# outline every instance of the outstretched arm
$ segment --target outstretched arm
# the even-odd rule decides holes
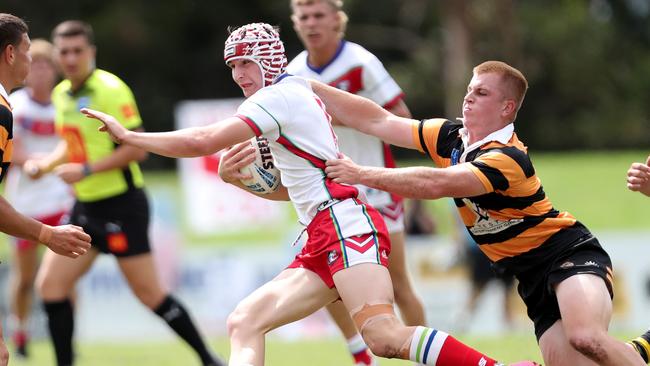
[[[436,199],[444,197],[471,197],[487,193],[487,190],[475,174],[463,164],[445,168],[416,167],[400,168],[386,168],[359,166],[346,157],[339,159],[327,161],[326,174],[336,182],[350,184],[361,184],[372,188],[397,194],[406,198],[427,199]]]
[[[73,225],[51,226],[41,223],[31,218],[25,216],[16,211],[4,198],[0,197],[0,215],[3,219],[0,222],[0,232],[10,235],[26,239],[30,241],[42,243],[56,253],[70,257],[75,258],[86,253],[90,246],[90,236],[84,232],[82,228]]]
[[[100,130],[108,132],[113,140],[118,143],[137,147],[156,154],[175,158],[205,156],[237,143],[242,142],[255,136],[254,132],[245,122],[238,118],[232,117],[206,126],[190,128],[167,132],[151,133],[131,131],[125,128],[113,117],[102,112],[84,108],[80,111],[90,118],[94,118],[104,123]]]
[[[627,173],[627,187],[631,190],[640,192],[645,195],[650,197],[650,156],[648,157],[645,164],[641,163],[633,163]]]
[[[313,91],[319,96],[326,106],[328,112],[337,121],[344,125],[358,130],[369,135],[373,135],[390,144],[412,149],[416,148],[413,138],[412,125],[419,122],[412,119],[398,117],[368,99],[346,92],[316,81],[310,81]]]

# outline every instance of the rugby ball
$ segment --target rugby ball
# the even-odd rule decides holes
[[[267,138],[263,137],[256,137],[251,139],[251,143],[255,150],[256,160],[239,171],[253,177],[249,179],[240,179],[241,183],[250,191],[257,194],[268,194],[276,191],[279,186],[281,180],[280,176],[280,172],[276,167]]]

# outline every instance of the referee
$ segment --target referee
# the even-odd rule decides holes
[[[56,110],[55,126],[63,141],[51,154],[41,160],[25,162],[35,179],[50,171],[74,187],[76,201],[70,216],[71,223],[82,226],[91,236],[96,246],[82,260],[74,261],[47,253],[37,276],[37,286],[47,314],[50,333],[59,366],[73,365],[74,353],[72,344],[74,319],[70,295],[76,283],[87,271],[100,253],[113,255],[133,292],[140,301],[163,320],[196,351],[203,365],[222,365],[220,361],[210,353],[185,308],[161,287],[151,252],[148,234],[150,212],[142,175],[138,162],[146,157],[146,151],[128,146],[116,146],[107,135],[97,130],[99,124],[88,119],[79,112],[79,108],[90,107],[109,111],[118,116],[126,128],[137,130],[142,128],[142,122],[131,89],[120,79],[111,73],[95,68],[95,49],[91,25],[71,19],[60,24],[53,30],[52,41],[55,47],[55,56],[66,78],[53,91],[52,100]]]

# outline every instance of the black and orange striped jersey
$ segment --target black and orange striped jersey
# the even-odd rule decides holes
[[[10,165],[13,149],[12,141],[13,135],[13,118],[10,105],[3,95],[0,94],[0,168],[0,183],[4,178]]]
[[[475,174],[488,192],[479,196],[454,199],[463,221],[473,239],[478,243],[481,249],[499,269],[518,273],[562,251],[575,240],[590,233],[572,215],[555,209],[545,193],[527,152],[527,148],[517,137],[512,125],[493,133],[481,142],[465,147],[461,137],[462,123],[441,119],[429,119],[413,125],[413,135],[416,146],[433,160],[437,167],[443,168],[462,163]]]

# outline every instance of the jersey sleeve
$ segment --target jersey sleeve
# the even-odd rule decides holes
[[[142,120],[133,94],[130,88],[125,83],[120,81],[120,82],[107,88],[106,92],[110,93],[104,97],[102,101],[103,105],[103,112],[107,113],[115,117],[125,128],[133,130],[142,126]]]
[[[424,153],[432,159],[437,167],[446,167],[451,165],[449,157],[441,156],[439,152],[439,138],[441,135],[441,131],[449,120],[438,118],[423,120],[419,123],[414,123],[412,126],[412,134],[414,144],[418,150]]]
[[[241,119],[250,126],[257,136],[263,135],[272,140],[277,140],[281,135],[283,121],[287,121],[289,114],[289,110],[288,103],[280,93],[272,89],[262,89],[249,98],[241,104],[237,111],[236,116]]]
[[[1,182],[7,172],[11,160],[12,148],[12,129],[13,119],[11,111],[4,105],[0,104],[0,180]]]
[[[367,92],[367,97],[375,102],[385,108],[390,108],[403,98],[404,93],[395,81],[390,75],[381,62],[376,56],[370,54],[364,65],[362,75],[364,88]]]

